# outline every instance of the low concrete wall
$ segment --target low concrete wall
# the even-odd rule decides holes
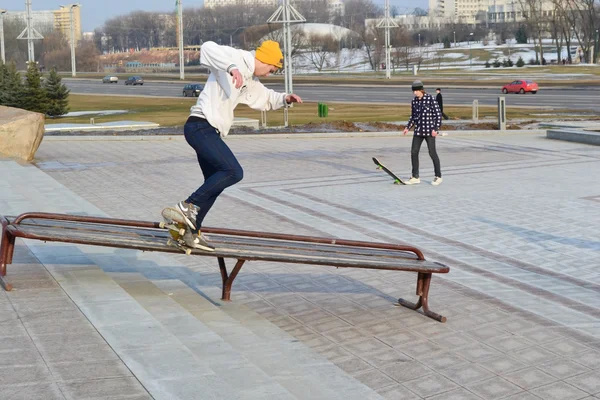
[[[41,143],[44,135],[44,124],[45,116],[42,114],[9,107],[0,106],[0,153],[8,156],[30,161],[34,159],[35,154]]]
[[[595,145],[600,145],[600,132],[595,132],[573,129],[563,129],[559,130],[547,130],[547,138],[559,140],[575,142],[588,144]]]

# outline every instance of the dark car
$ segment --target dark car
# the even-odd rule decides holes
[[[125,82],[125,85],[143,85],[144,83],[144,81],[142,77],[138,76],[131,76],[133,77],[129,77]]]
[[[203,89],[205,85],[199,84],[186,84],[183,89],[183,96],[186,97],[191,96],[198,97],[200,93]]]
[[[506,94],[509,93],[519,93],[523,94],[527,92],[532,92],[530,93],[536,94],[539,89],[538,84],[530,80],[516,80],[502,87],[502,93]]]

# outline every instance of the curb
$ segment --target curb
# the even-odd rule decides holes
[[[403,136],[400,131],[387,131],[385,132],[345,132],[323,133],[269,134],[236,134],[227,136],[227,140],[233,140],[246,138],[267,139],[320,139],[327,138],[331,139],[340,138],[388,137],[406,138],[410,138],[414,135],[409,135]],[[129,135],[125,136],[111,135],[96,135],[84,136],[79,135],[75,136],[52,136],[44,137],[44,141],[156,141],[185,140],[183,135]],[[441,140],[451,139],[453,137],[474,135],[517,134],[546,135],[547,130],[485,130],[463,131],[451,131],[447,135],[441,136]]]

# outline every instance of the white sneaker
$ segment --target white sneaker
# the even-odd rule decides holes
[[[407,181],[405,183],[409,185],[415,184],[419,184],[420,182],[420,178],[416,178],[412,177]]]
[[[442,178],[440,177],[435,177],[431,184],[435,186],[436,186],[442,183]]]

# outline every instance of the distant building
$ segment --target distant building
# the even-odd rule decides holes
[[[524,10],[520,0],[429,0],[429,14],[430,16],[455,23],[474,24],[479,22],[483,22],[492,23],[519,22],[523,21],[529,10]],[[542,17],[549,17],[553,14],[554,6],[551,0],[540,0],[538,5],[541,9],[536,11],[540,12]]]
[[[69,7],[62,7],[57,10],[35,11],[32,10],[31,14],[33,27],[39,32],[60,31],[68,40],[71,36],[71,20]],[[75,7],[73,10],[74,34],[76,42],[82,40],[81,20],[80,7]],[[5,16],[6,21],[17,20],[25,27],[27,23],[27,15],[25,11],[9,11]]]
[[[61,6],[59,10],[53,11],[54,15],[54,25],[56,30],[61,32],[65,38],[71,38],[71,11],[69,7]],[[76,41],[80,41],[82,39],[81,20],[81,13],[80,11],[81,7],[74,7],[72,11],[73,11],[73,15],[74,35]]]
[[[204,0],[204,8],[213,8],[227,6],[243,5],[246,6],[267,6],[272,7],[275,9],[278,5],[278,0]]]

